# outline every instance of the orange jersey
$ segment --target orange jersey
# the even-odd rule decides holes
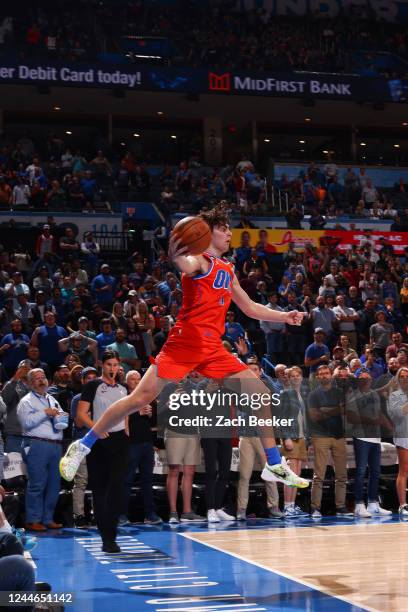
[[[192,277],[182,274],[183,304],[172,332],[182,340],[188,339],[179,336],[187,336],[191,342],[192,350],[199,344],[210,344],[219,343],[221,337],[225,331],[225,318],[231,302],[232,286],[234,275],[234,266],[228,260],[207,253],[203,254],[210,261],[210,267],[206,273]]]

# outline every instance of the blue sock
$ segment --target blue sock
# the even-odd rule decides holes
[[[281,462],[281,456],[276,446],[271,448],[267,448],[265,450],[264,448],[267,459],[267,463],[270,465],[274,465],[282,463]]]
[[[99,439],[92,429],[79,441],[83,444],[90,449],[91,449],[94,443]]]

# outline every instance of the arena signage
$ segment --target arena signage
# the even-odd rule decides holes
[[[310,14],[318,15],[321,17],[333,18],[340,17],[344,9],[350,9],[351,6],[358,6],[361,11],[365,9],[376,14],[378,19],[390,22],[396,22],[407,21],[408,13],[407,15],[408,3],[403,0],[353,0],[352,2],[344,0],[237,0],[237,8],[241,10],[264,9],[268,15],[275,15],[293,17],[303,17]]]
[[[215,94],[311,98],[381,102],[404,101],[408,96],[408,81],[388,81],[383,78],[373,78],[342,75],[298,72],[288,73],[255,73],[239,72],[235,73],[223,70],[194,70],[189,68],[139,67],[132,65],[92,64],[32,63],[25,62],[20,64],[0,64],[0,85],[9,83],[96,88],[119,88],[136,91],[194,92],[198,94]]]
[[[337,97],[352,97],[352,82],[329,82],[315,78],[307,80],[284,80],[271,77],[267,78],[252,78],[249,76],[236,76],[232,77],[229,73],[219,75],[215,73],[209,72],[209,91],[231,92],[233,90],[241,92],[271,93],[285,95],[298,94],[303,95]]]
[[[308,244],[317,247],[324,245],[334,247],[342,252],[349,251],[353,245],[359,247],[368,241],[378,250],[381,248],[380,238],[384,238],[388,244],[393,246],[395,253],[402,254],[408,246],[408,233],[380,231],[372,231],[369,240],[363,231],[308,230],[268,229],[267,232],[267,250],[271,253],[281,253],[286,252],[291,243],[296,250],[303,251]],[[239,247],[244,233],[248,234],[250,246],[254,247],[258,244],[260,237],[260,229],[232,229],[233,234],[231,244],[233,248]]]

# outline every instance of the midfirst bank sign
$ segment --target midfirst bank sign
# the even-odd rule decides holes
[[[234,91],[253,92],[278,93],[283,95],[287,94],[304,95],[326,95],[330,97],[337,96],[346,98],[352,96],[351,83],[330,83],[313,79],[307,81],[285,80],[281,80],[273,78],[267,78],[265,79],[235,76],[232,80]]]

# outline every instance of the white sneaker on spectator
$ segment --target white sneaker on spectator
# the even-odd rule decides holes
[[[371,514],[367,509],[364,503],[357,503],[355,507],[354,515],[358,518],[371,518]]]
[[[220,518],[219,518],[215,509],[211,509],[207,511],[207,519],[209,523],[216,523],[220,522]]]
[[[378,502],[370,502],[367,507],[368,513],[369,511],[372,515],[383,516],[391,515],[392,511],[381,507]]]
[[[399,514],[404,517],[408,517],[408,504],[404,504],[399,507]]]
[[[232,521],[236,520],[236,517],[228,514],[223,509],[219,509],[215,511],[220,521]]]
[[[289,506],[284,509],[284,518],[286,519],[295,518],[299,518],[299,516],[297,512],[296,511],[294,506]]]

